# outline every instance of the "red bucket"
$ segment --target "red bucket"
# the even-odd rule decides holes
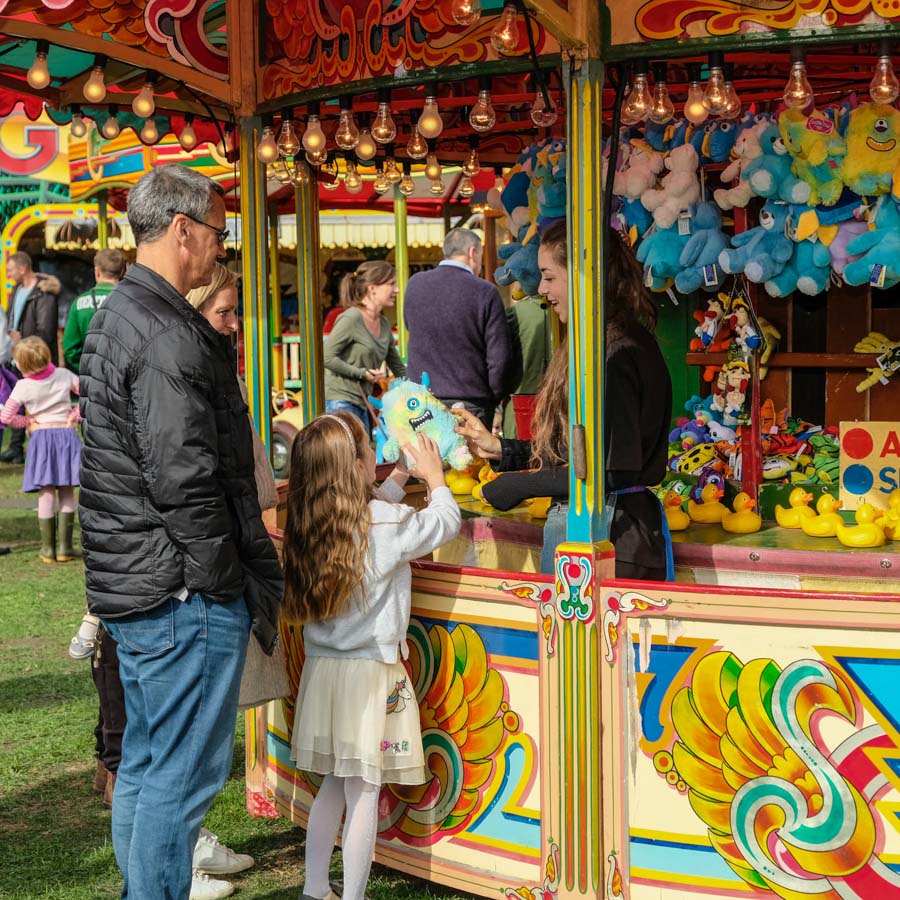
[[[515,418],[518,438],[524,440],[530,440],[532,436],[531,428],[535,407],[536,395],[520,394],[514,394],[511,396]]]

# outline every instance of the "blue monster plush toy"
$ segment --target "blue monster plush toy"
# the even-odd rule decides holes
[[[691,221],[692,233],[680,255],[679,263],[682,269],[675,277],[675,287],[680,293],[689,294],[699,289],[714,292],[720,288],[725,279],[725,273],[717,265],[720,253],[729,246],[729,239],[722,230],[722,218],[718,207],[713,202],[705,202],[695,205]]]
[[[763,283],[772,279],[782,271],[793,254],[794,244],[785,232],[791,207],[784,203],[768,200],[760,212],[758,226],[733,236],[731,250],[723,250],[719,257],[719,265],[728,274],[743,272],[752,283]]]
[[[370,399],[374,406],[382,410],[382,423],[388,437],[383,447],[383,457],[386,462],[396,462],[399,458],[402,445],[414,442],[417,434],[424,434],[437,442],[442,458],[455,470],[460,471],[472,464],[472,457],[462,436],[455,433],[457,421],[448,408],[430,393],[428,374],[423,373],[421,385],[405,379],[396,379],[379,400]]]
[[[853,285],[860,285],[868,283],[877,288],[888,288],[900,283],[900,211],[892,195],[882,195],[878,200],[874,211],[869,218],[869,231],[856,237],[847,244],[847,251],[850,256],[859,254],[859,258],[847,263],[843,276],[846,283]]]
[[[503,262],[495,271],[495,281],[502,285],[519,284],[522,296],[536,296],[540,278],[537,257],[539,241],[537,235],[528,236],[529,226],[523,226],[519,233],[519,241],[501,245],[497,251],[497,255]]]

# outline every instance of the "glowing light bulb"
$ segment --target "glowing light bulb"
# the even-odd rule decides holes
[[[39,40],[36,45],[36,50],[34,62],[27,72],[26,80],[30,87],[36,90],[40,90],[46,88],[50,83],[50,76],[47,59],[47,55],[49,51],[49,43],[43,40]]]
[[[353,114],[351,109],[342,108],[338,125],[334,135],[337,146],[344,150],[352,150],[356,148],[360,140],[360,132],[355,122]]]
[[[356,164],[352,160],[348,160],[344,181],[345,187],[349,193],[354,194],[359,193],[362,188],[362,179],[357,170]]]
[[[80,139],[85,137],[87,133],[87,125],[84,120],[82,113],[79,111],[74,111],[70,128],[70,133],[73,138]]]
[[[531,107],[530,116],[534,124],[538,127],[549,128],[558,120],[558,113],[556,105],[551,97],[549,106],[547,106],[542,90],[538,90]]]
[[[362,161],[368,161],[372,159],[377,152],[377,146],[368,128],[363,127],[360,132],[358,143],[356,144],[355,151],[358,158]]]
[[[399,191],[406,196],[413,194],[415,190],[415,185],[409,172],[404,172],[404,173],[398,185]]]
[[[302,140],[302,144],[305,150],[309,153],[317,153],[321,151],[325,148],[326,138],[321,126],[318,114],[310,114],[307,119],[307,123]]]
[[[286,158],[295,156],[300,148],[300,143],[290,118],[285,116],[277,139],[276,146],[280,155]]]
[[[104,69],[106,62],[106,58],[101,56],[97,56],[90,75],[83,87],[83,94],[86,99],[93,103],[99,103],[106,97],[106,89],[104,73]]]
[[[633,125],[646,120],[649,116],[652,102],[647,80],[646,63],[637,62],[633,86],[623,106],[621,117],[623,124]]]
[[[111,140],[117,137],[120,132],[120,125],[117,118],[117,111],[110,108],[110,113],[107,119],[101,128],[101,133],[106,140]]]
[[[417,127],[413,125],[413,130],[406,148],[408,156],[413,159],[424,159],[428,153],[428,145],[425,139],[420,133]]]
[[[486,89],[479,90],[478,100],[471,110],[469,117],[469,122],[472,128],[479,132],[485,132],[489,130],[494,126],[496,119],[495,112],[492,106],[491,101],[490,91]]]
[[[179,142],[182,148],[186,151],[191,151],[196,147],[198,140],[192,124],[194,118],[189,114],[185,116],[185,124],[179,137]]]
[[[286,184],[291,181],[291,175],[283,161],[278,160],[267,165],[266,170],[267,175],[270,179],[273,178],[281,184]]]
[[[226,127],[224,130],[224,136],[216,145],[216,151],[219,156],[226,159],[228,155],[234,151],[232,135],[234,130],[230,127]]]
[[[383,168],[378,168],[373,184],[374,191],[379,194],[384,194],[389,189],[390,185],[385,176]]]
[[[891,58],[891,47],[890,42],[882,42],[879,48],[879,55],[877,60],[873,77],[870,83],[870,97],[873,102],[887,105],[892,104],[900,93],[900,86],[894,70]]]
[[[692,62],[688,67],[688,73],[689,83],[687,96],[683,111],[684,117],[692,124],[696,126],[701,124],[707,120],[709,112],[703,103],[703,87],[700,80],[701,66]]]
[[[143,118],[147,118],[153,115],[155,111],[154,86],[153,82],[149,77],[132,102],[132,108],[135,115]]]
[[[389,102],[383,101],[379,103],[375,120],[373,124],[371,133],[373,138],[377,143],[384,144],[390,143],[396,136],[396,126],[392,117]]]
[[[147,118],[141,130],[140,135],[141,140],[146,144],[155,144],[159,139],[159,132],[154,119],[153,117]]]
[[[709,54],[709,75],[704,92],[703,103],[710,114],[720,116],[726,108],[727,100],[723,70],[723,57],[720,52],[715,51]]]
[[[469,152],[461,167],[463,174],[470,177],[474,177],[480,172],[481,168],[476,148],[472,147]]]
[[[451,16],[456,24],[462,26],[470,26],[476,23],[480,18],[482,9],[480,0],[453,0],[451,7]]]
[[[296,187],[310,183],[310,173],[305,163],[301,160],[295,158],[291,167],[287,166],[290,179]]]
[[[440,180],[442,175],[442,168],[435,154],[431,151],[426,160],[425,173],[426,177],[433,181]]]
[[[272,126],[266,124],[263,128],[259,142],[256,149],[256,155],[258,160],[265,164],[273,163],[278,159],[279,153]]]
[[[460,181],[457,192],[460,197],[470,197],[474,192],[474,186],[469,176],[464,175]]]
[[[725,64],[724,71],[726,102],[725,108],[721,114],[721,118],[732,120],[740,116],[742,109],[742,102],[733,84],[734,76],[734,64]]]
[[[431,180],[430,191],[433,195],[437,195],[442,196],[445,192],[446,188],[442,180],[440,178]]]
[[[320,150],[316,151],[307,151],[305,154],[306,161],[311,165],[317,167],[322,165],[327,162],[328,152],[324,147]]]
[[[428,140],[432,140],[438,137],[441,133],[443,129],[443,122],[438,107],[435,95],[427,95],[418,122],[418,130],[421,135]]]
[[[503,9],[498,22],[491,34],[491,42],[494,49],[497,53],[503,55],[513,53],[517,49],[519,41],[519,32],[517,12],[515,5],[507,4]]]
[[[397,168],[395,160],[391,157],[387,157],[384,166],[384,174],[389,184],[398,184],[402,179],[402,175],[399,169]]]
[[[320,171],[323,177],[321,180],[322,185],[325,190],[332,191],[336,190],[339,186],[337,165],[334,159],[330,159],[321,167]]]
[[[657,124],[664,124],[672,120],[675,111],[673,103],[669,95],[666,82],[667,72],[665,63],[656,63],[654,67],[654,88],[652,101],[648,116],[650,121]]]
[[[790,108],[802,109],[809,105],[814,99],[812,88],[807,78],[804,54],[802,48],[791,48],[791,69],[785,88],[783,98],[785,105]]]

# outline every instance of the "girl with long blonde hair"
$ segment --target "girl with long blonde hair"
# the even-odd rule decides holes
[[[411,601],[411,561],[432,551],[458,534],[461,512],[445,483],[439,449],[431,439],[419,434],[417,445],[404,445],[404,455],[414,461],[414,473],[429,485],[431,503],[419,512],[401,503],[408,471],[400,464],[380,487],[375,487],[375,454],[359,419],[346,411],[319,416],[299,433],[293,445],[284,544],[285,594],[282,616],[302,626],[306,658],[298,690],[291,754],[298,769],[325,775],[309,814],[306,847],[306,879],[302,896],[308,900],[337,900],[328,883],[329,862],[346,805],[342,842],[345,900],[363,900],[377,832],[379,790],[382,783],[423,784],[426,780],[417,702],[403,663]]]
[[[610,229],[606,287],[605,443],[606,487],[610,502],[610,538],[616,549],[616,577],[663,581],[668,574],[666,542],[661,508],[655,496],[644,488],[659,483],[666,471],[668,434],[671,414],[671,380],[666,365],[652,332],[657,320],[657,307],[643,285],[642,271],[626,239]],[[505,474],[484,486],[484,499],[500,510],[510,509],[529,497],[550,495],[554,501],[545,524],[541,571],[552,574],[555,547],[565,539],[568,510],[569,375],[567,342],[563,342],[550,362],[536,400],[531,441],[513,441],[494,437],[475,419],[462,411],[458,432],[465,435],[472,449]],[[539,290],[564,325],[568,317],[566,222],[558,222],[542,235],[538,255],[541,278]]]

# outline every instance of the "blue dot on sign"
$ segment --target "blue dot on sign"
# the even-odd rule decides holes
[[[857,495],[864,495],[870,491],[874,482],[874,477],[872,471],[866,466],[859,464],[855,464],[846,468],[843,474],[843,485],[848,492]]]

